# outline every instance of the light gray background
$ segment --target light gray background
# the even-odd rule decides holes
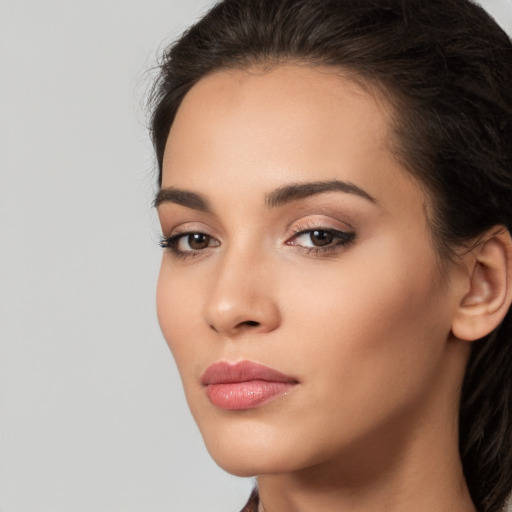
[[[236,512],[246,499],[253,482],[228,476],[211,462],[186,407],[176,369],[160,333],[154,309],[154,291],[159,262],[158,227],[150,205],[154,189],[153,157],[145,127],[145,117],[141,104],[149,82],[147,73],[163,43],[172,40],[213,1],[205,0],[0,0],[0,509],[4,512]],[[512,0],[485,0],[484,4],[512,34]]]

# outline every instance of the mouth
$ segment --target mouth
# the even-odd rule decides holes
[[[207,368],[201,378],[201,383],[205,388],[206,394],[211,403],[220,408],[228,410],[243,410],[255,408],[273,399],[287,394],[290,389],[299,383],[296,379],[269,367],[249,361],[242,361],[234,364],[222,361],[213,364]]]

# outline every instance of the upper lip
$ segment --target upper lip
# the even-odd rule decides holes
[[[255,380],[261,380],[273,382],[298,383],[296,379],[267,366],[249,361],[243,361],[235,363],[231,363],[224,361],[220,361],[212,364],[206,369],[201,378],[201,384],[205,385],[216,384],[240,383]]]

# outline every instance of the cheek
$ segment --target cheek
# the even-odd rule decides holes
[[[192,285],[193,281],[183,282],[179,273],[174,270],[164,254],[158,279],[156,299],[158,321],[164,337],[172,353],[180,372],[187,360],[194,360],[194,352],[197,344],[192,342],[194,330],[199,318],[198,290],[194,289]]]
[[[406,400],[425,391],[442,357],[444,344],[450,332],[450,322],[442,292],[437,284],[438,278],[435,256],[429,251],[413,254],[409,251],[407,259],[399,248],[395,251],[388,250],[386,257],[376,258],[372,255],[383,253],[372,249],[369,260],[363,254],[354,252],[354,259],[348,252],[343,264],[324,269],[319,267],[313,280],[305,280],[298,272],[290,282],[287,291],[287,315],[297,334],[290,357],[304,375],[313,374],[321,377],[313,384],[320,400],[323,395],[341,402],[384,404],[391,396],[398,406],[401,397]]]

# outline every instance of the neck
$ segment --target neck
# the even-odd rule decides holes
[[[431,444],[423,450],[413,448],[396,453],[391,464],[387,461],[386,470],[377,463],[373,469],[366,467],[359,460],[359,466],[351,464],[335,467],[313,467],[295,474],[265,475],[258,477],[258,484],[263,512],[341,512],[345,511],[356,512],[432,512],[476,512],[467,488],[457,453],[447,456],[446,446],[441,444]],[[431,456],[433,449],[437,452],[436,457]],[[352,459],[349,454],[347,459]]]

